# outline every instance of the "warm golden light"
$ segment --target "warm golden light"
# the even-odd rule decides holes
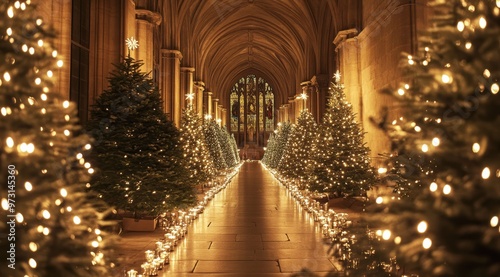
[[[437,183],[433,182],[430,184],[430,191],[434,192],[437,191],[438,186]]]
[[[491,227],[495,227],[498,226],[499,220],[498,216],[493,216],[490,221],[490,223]]]
[[[422,244],[424,249],[428,249],[432,246],[432,242],[431,239],[427,238],[424,239]]]
[[[478,153],[480,150],[480,145],[478,143],[474,143],[472,147],[472,151],[475,153]]]
[[[485,167],[482,172],[481,175],[481,176],[483,179],[487,179],[489,178],[491,173],[489,168],[487,167]]]
[[[417,229],[419,233],[424,233],[427,229],[428,226],[426,222],[424,221],[422,221],[418,224]]]
[[[443,193],[447,195],[451,193],[451,186],[447,184],[443,187]]]

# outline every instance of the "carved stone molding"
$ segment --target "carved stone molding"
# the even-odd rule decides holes
[[[165,49],[161,49],[161,57],[164,58],[177,58],[181,60],[182,60],[183,56],[181,52],[178,50]]]
[[[343,43],[350,40],[351,39],[355,38],[358,34],[358,30],[353,28],[354,29],[350,29],[339,31],[336,36],[333,42],[336,46],[335,51],[339,51],[337,50],[342,47]]]
[[[152,24],[158,25],[160,24],[162,20],[162,16],[159,13],[144,9],[137,9],[135,10],[136,14],[136,19],[140,20],[144,20]]]

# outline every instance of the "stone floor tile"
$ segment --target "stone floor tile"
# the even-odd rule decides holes
[[[210,273],[243,273],[247,274],[256,273],[269,273],[273,272],[278,273],[280,272],[277,261],[199,261],[194,270],[195,273],[199,273],[203,272]]]

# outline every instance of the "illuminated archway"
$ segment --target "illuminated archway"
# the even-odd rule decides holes
[[[267,143],[270,133],[274,131],[275,121],[275,96],[272,88],[266,80],[253,74],[250,74],[245,77],[241,77],[233,86],[230,93],[230,131],[234,136],[240,148],[246,145],[254,145],[262,147]]]

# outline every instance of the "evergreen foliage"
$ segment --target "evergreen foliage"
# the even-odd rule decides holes
[[[393,152],[388,162],[390,171],[398,176],[396,190],[401,197],[380,196],[384,203],[373,206],[365,219],[374,227],[391,230],[392,237],[382,246],[375,250],[396,257],[407,274],[417,274],[421,276],[500,276],[500,234],[499,230],[500,200],[499,172],[500,120],[498,109],[500,105],[499,87],[500,69],[500,7],[499,1],[456,0],[432,2],[435,14],[433,25],[420,40],[420,48],[417,55],[407,57],[404,62],[405,77],[408,83],[390,91],[397,99],[405,112],[402,118],[393,121],[385,120],[381,125],[392,140]],[[403,189],[413,191],[407,194],[401,193]]]
[[[223,151],[221,145],[219,141],[219,127],[215,121],[209,120],[204,123],[203,126],[206,142],[208,148],[215,168],[219,171],[224,170],[228,168]]]
[[[268,164],[267,165],[271,168],[276,168],[278,167],[284,153],[288,140],[293,128],[291,123],[287,122],[283,122],[285,123],[277,124],[279,125],[277,134],[274,139],[275,141],[273,146],[273,150]]]
[[[308,110],[303,110],[297,120],[295,127],[291,133],[282,158],[278,167],[278,171],[282,176],[300,181],[300,184],[304,184],[308,176],[305,173],[310,166],[313,150],[317,146],[319,137],[318,127],[312,114]]]
[[[343,85],[337,82],[332,82],[327,107],[320,130],[322,141],[313,153],[312,163],[308,170],[310,189],[328,193],[337,197],[354,196],[365,196],[367,190],[369,190],[376,180],[374,171],[370,164],[369,149],[365,146],[364,139],[364,133],[355,119],[351,104],[345,98]]]
[[[81,132],[76,105],[67,101],[52,85],[53,75],[57,73],[57,52],[49,42],[55,38],[54,32],[38,17],[34,6],[24,2],[0,1],[0,8],[0,79],[0,178],[2,182],[0,193],[3,218],[0,222],[2,258],[0,264],[0,276],[108,276],[112,268],[115,237],[107,233],[103,228],[111,223],[105,220],[111,209],[86,190],[86,186],[94,169],[86,160],[91,144],[91,138]]]
[[[119,209],[133,213],[137,216],[144,215],[157,215],[178,206],[186,206],[196,202],[194,188],[190,183],[189,172],[184,159],[179,130],[167,118],[161,107],[161,97],[155,84],[146,74],[140,71],[142,63],[135,60],[128,55],[122,63],[118,64],[110,79],[110,88],[101,94],[92,108],[88,129],[97,142],[92,154],[92,158],[99,170],[95,175],[92,187],[105,201]]]
[[[215,174],[215,168],[205,141],[205,136],[203,130],[202,121],[194,111],[192,108],[189,107],[182,113],[180,133],[181,131],[181,144],[183,148],[184,158],[186,161],[186,165],[190,173],[190,180],[196,185],[202,185],[209,181]]]

